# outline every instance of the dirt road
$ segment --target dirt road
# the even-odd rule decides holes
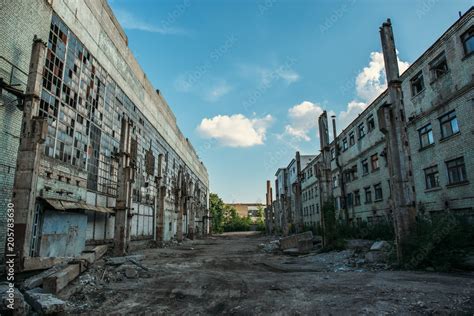
[[[259,249],[258,244],[268,241],[268,237],[234,233],[196,241],[189,241],[173,248],[148,249],[137,253],[145,256],[141,263],[145,269],[131,263],[114,267],[99,262],[87,273],[83,275],[64,291],[62,298],[68,299],[68,313],[106,314],[179,315],[323,315],[355,314],[368,315],[393,314],[444,314],[449,313],[474,314],[474,274],[445,274],[422,272],[384,271],[375,272],[359,271],[335,271],[324,266],[312,264],[308,257],[294,258],[266,253]]]

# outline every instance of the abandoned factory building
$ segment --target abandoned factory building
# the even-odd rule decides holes
[[[403,73],[399,75],[391,24],[388,20],[381,28],[381,34],[388,88],[340,133],[336,133],[335,118],[332,119],[332,129],[326,111],[318,118],[320,145],[320,154],[313,156],[304,156],[297,153],[288,166],[277,170],[275,184],[276,194],[267,207],[269,221],[285,233],[290,229],[300,230],[304,227],[321,227],[321,208],[326,201],[333,201],[338,220],[356,224],[363,222],[374,223],[392,218],[392,209],[397,207],[396,199],[404,190],[406,206],[412,208],[417,216],[429,216],[449,210],[470,220],[474,219],[474,11],[471,7],[427,50]],[[394,95],[399,95],[400,111],[395,107],[397,99]],[[330,133],[333,140],[329,142]]]
[[[121,254],[140,241],[180,239],[208,233],[208,173],[188,139],[184,137],[177,125],[176,119],[161,93],[153,87],[128,48],[127,37],[115,17],[106,0],[65,1],[39,0],[2,1],[0,13],[0,68],[1,88],[0,111],[0,198],[1,220],[0,239],[4,244],[7,204],[14,203],[16,251],[22,264],[31,257],[62,257],[79,255],[87,244],[113,243],[115,252]]]

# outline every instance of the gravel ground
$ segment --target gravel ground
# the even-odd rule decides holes
[[[195,241],[187,241],[178,246],[143,250],[135,253],[145,256],[140,262],[142,268],[132,262],[117,266],[106,265],[104,259],[98,262],[63,291],[60,297],[68,301],[67,310],[68,314],[164,315],[343,315],[448,314],[474,315],[474,273],[448,274],[428,272],[373,270],[349,266],[350,251],[292,257],[264,252],[258,245],[269,242],[272,238],[248,233],[230,233]]]

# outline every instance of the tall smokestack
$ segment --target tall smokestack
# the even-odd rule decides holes
[[[388,83],[392,82],[399,79],[399,72],[398,63],[395,44],[392,27],[390,19],[386,19],[388,20],[382,24],[380,31],[385,67],[387,82]]]
[[[320,116],[318,119],[318,124],[320,139],[320,150],[324,150],[329,144],[329,137],[328,126],[327,113],[325,110]]]
[[[336,129],[336,117],[334,114],[332,117],[331,115],[332,121],[333,135],[334,143],[335,141],[335,146],[337,146],[336,139],[337,134]],[[336,150],[337,152],[337,147]]]

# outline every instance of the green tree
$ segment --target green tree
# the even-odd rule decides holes
[[[210,203],[210,214],[212,218],[212,229],[214,233],[219,233],[223,232],[224,228],[225,205],[221,198],[216,194],[214,193],[210,193],[209,201]]]

